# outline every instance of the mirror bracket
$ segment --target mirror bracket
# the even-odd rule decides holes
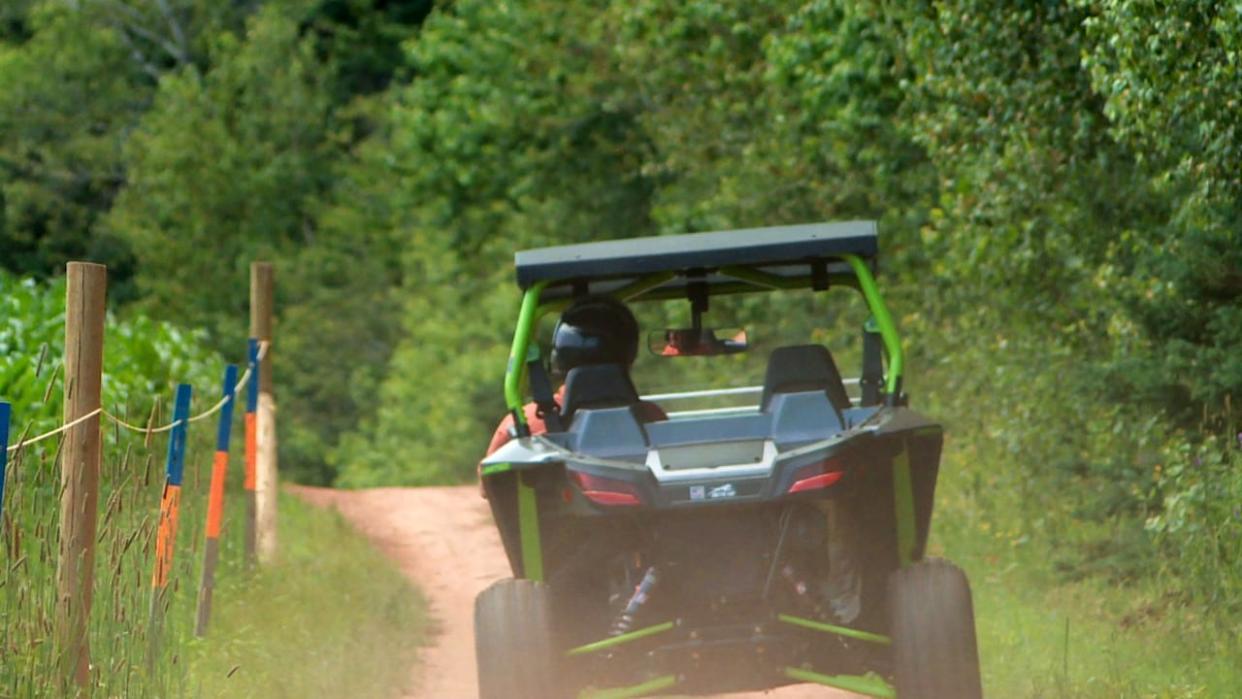
[[[697,331],[702,329],[702,314],[706,313],[709,309],[709,301],[708,286],[706,281],[694,281],[687,284],[687,295],[691,303],[692,319],[692,327]]]
[[[828,272],[826,260],[819,259],[811,262],[811,286],[813,291],[826,291],[830,285],[830,278]]]

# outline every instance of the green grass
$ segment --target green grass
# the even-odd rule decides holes
[[[208,638],[193,642],[188,649],[190,695],[205,697],[339,697],[392,699],[409,679],[416,649],[424,634],[424,604],[395,568],[345,523],[338,513],[316,509],[284,494],[280,501],[280,562],[253,577],[233,576],[217,590],[215,613]]]
[[[1071,581],[1056,576],[1049,562],[1052,552],[1037,542],[1011,532],[995,530],[994,519],[972,510],[964,493],[965,472],[954,472],[955,452],[949,448],[937,503],[940,508],[930,553],[952,559],[968,571],[972,583],[986,696],[1007,699],[1032,698],[1118,698],[1135,697],[1183,698],[1237,696],[1242,688],[1242,645],[1227,618],[1215,618],[1210,609],[1180,601],[1156,578],[1121,585],[1097,576]]]

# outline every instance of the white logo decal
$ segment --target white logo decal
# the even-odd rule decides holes
[[[712,488],[708,495],[708,499],[728,498],[735,497],[737,494],[734,484],[728,483],[723,485]]]

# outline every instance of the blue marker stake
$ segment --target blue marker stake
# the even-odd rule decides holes
[[[234,410],[235,388],[238,378],[238,367],[232,363],[226,367],[223,385],[223,404],[220,414],[217,436],[217,449],[215,453],[209,493],[205,534],[204,559],[200,584],[196,636],[204,637],[210,619],[216,569],[219,555],[219,538],[222,526],[225,484],[229,459],[229,443]]]
[[[257,452],[257,406],[260,383],[259,342],[256,338],[249,338],[248,343],[248,357],[251,373],[246,387],[247,395],[244,423],[244,483],[246,510],[244,547],[246,564],[250,566],[254,564],[256,551],[256,514],[257,510],[256,493],[257,478],[256,474]]]
[[[160,506],[160,516],[157,532],[155,558],[152,580],[152,592],[148,634],[148,651],[147,660],[148,670],[153,669],[162,649],[164,604],[163,600],[173,566],[173,559],[179,519],[180,494],[184,465],[184,456],[191,395],[191,385],[179,384],[176,389],[173,415],[174,423],[169,438],[166,471],[166,481]]]
[[[166,462],[166,473],[169,484],[178,486],[182,484],[187,427],[192,389],[189,384],[179,384],[176,389],[174,407],[174,426],[171,431]]]
[[[180,495],[184,466],[184,455],[191,394],[191,387],[187,384],[179,384],[176,391],[174,407],[174,426],[169,437],[166,471],[166,482],[161,503],[160,519],[157,534],[156,558],[152,581],[152,587],[159,591],[166,587],[172,566],[179,517]]]
[[[4,490],[7,467],[8,442],[10,425],[11,407],[9,403],[4,402],[0,402],[0,517],[3,513],[4,495]]]

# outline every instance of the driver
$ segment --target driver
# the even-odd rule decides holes
[[[661,356],[668,357],[675,357],[692,354],[692,348],[697,347],[698,343],[697,333],[693,331],[671,329],[665,331],[665,345],[661,351]]]
[[[633,314],[622,302],[607,296],[586,296],[575,301],[562,315],[554,331],[551,358],[554,372],[563,378],[576,367],[598,364],[618,364],[628,371],[637,357],[639,346],[639,326]],[[513,419],[511,415],[506,415],[497,428],[487,450],[488,456],[512,439]],[[666,420],[667,416],[661,408],[653,403],[641,402],[635,406],[636,417],[643,422]],[[546,423],[537,413],[537,406],[532,402],[524,406],[525,417],[532,434],[541,434],[547,431]],[[564,385],[555,394],[557,405],[563,404]]]

